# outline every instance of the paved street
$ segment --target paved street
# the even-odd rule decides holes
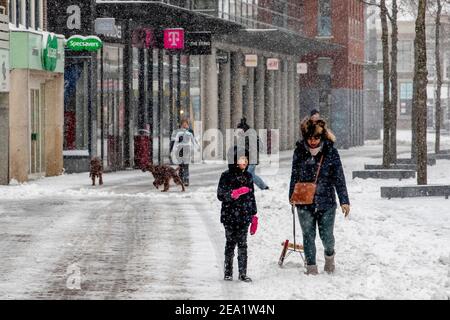
[[[153,188],[151,175],[137,171],[124,171],[105,175],[105,186],[90,187],[87,174],[42,179],[34,182],[46,192],[31,197],[2,199],[0,206],[0,297],[6,299],[226,299],[246,298],[243,284],[229,284],[221,281],[223,273],[222,267],[224,240],[222,227],[219,222],[219,212],[211,204],[216,202],[214,190],[223,167],[219,165],[195,165],[191,170],[191,185],[186,193],[179,193],[179,187],[172,186],[169,193],[162,193]],[[285,152],[281,158],[281,169],[286,172],[290,169],[292,152]],[[363,147],[365,156],[376,158],[379,153],[379,145]],[[342,150],[341,154],[344,162],[355,154],[352,150]],[[407,152],[408,148],[401,145],[400,152]],[[278,196],[275,190],[272,196]]]
[[[208,210],[203,203],[186,203],[189,192],[182,198],[176,197],[170,200],[171,194],[166,194],[162,197],[152,197],[156,192],[148,175],[136,171],[132,178],[123,178],[110,185],[106,177],[106,184],[100,191],[113,193],[117,196],[79,197],[75,196],[55,197],[50,196],[38,199],[14,201],[2,201],[0,207],[4,214],[0,215],[1,232],[0,237],[0,296],[4,298],[60,299],[69,298],[93,298],[106,299],[139,297],[164,299],[169,297],[173,299],[196,295],[196,291],[209,292],[211,297],[223,296],[218,279],[221,273],[216,255],[222,251],[213,245],[214,235],[208,230],[217,216],[205,214]],[[203,273],[202,267],[210,271],[214,264],[216,273],[206,272],[203,283],[192,283],[191,276]],[[213,179],[204,179],[193,170],[193,186],[189,190],[193,191],[198,181],[213,183]],[[211,261],[196,261],[197,257],[206,255],[198,250],[205,250]],[[148,197],[137,198],[132,195],[152,189]],[[173,186],[170,193],[179,192]],[[76,291],[78,283],[81,290]]]

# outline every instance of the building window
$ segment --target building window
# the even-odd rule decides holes
[[[184,8],[188,8],[189,2],[190,1],[184,0],[171,0],[167,2],[169,3],[169,4],[180,7]],[[193,1],[196,2],[198,1]]]
[[[382,43],[381,41],[377,41],[377,62],[382,62],[383,60],[383,56]]]
[[[219,0],[218,6],[219,14],[218,16],[224,19],[230,19],[230,13],[229,0]]]
[[[427,64],[428,78],[430,79],[434,79],[436,75],[435,55],[434,48],[432,49],[427,49]]]
[[[331,0],[320,0],[319,3],[318,25],[318,35],[321,36],[331,36],[332,34],[331,12]]]
[[[215,0],[191,0],[190,5],[193,10],[216,16],[219,10],[218,5],[219,5],[217,1]],[[189,6],[186,3],[185,7]]]
[[[400,98],[403,99],[412,99],[413,95],[413,83],[409,82],[410,83],[401,83],[400,86]]]
[[[276,26],[286,28],[287,26],[287,3],[284,1],[280,0],[273,2],[273,11],[274,9],[273,16],[273,24]]]
[[[25,15],[23,11],[25,2],[25,0],[11,0],[10,3],[11,10],[10,18],[10,22],[14,24],[17,28],[21,25],[25,25],[25,21],[24,17]]]
[[[24,26],[25,24],[25,15],[24,11],[25,7],[25,1],[27,0],[16,0],[16,24],[17,26],[21,25]]]
[[[242,15],[241,13],[242,19],[242,23],[246,25],[248,25],[248,16],[249,4],[247,4],[251,1],[247,0],[243,0],[242,3]]]
[[[412,106],[413,90],[413,84],[412,82],[408,82],[406,83],[400,83],[400,115],[410,115],[411,113]]]
[[[34,29],[42,29],[41,14],[41,12],[42,0],[34,0],[33,12],[34,18],[34,26],[33,24]]]
[[[444,62],[445,68],[445,76],[443,76],[447,79],[450,79],[450,53],[447,52],[445,56],[446,57],[445,60],[445,64]],[[450,108],[449,109],[450,111]]]
[[[242,1],[240,0],[235,0],[236,4],[236,20],[234,20],[240,23],[242,22]]]
[[[398,43],[398,71],[403,72],[411,72],[413,67],[413,45],[412,41],[406,40],[399,40]]]
[[[381,104],[382,105],[383,105],[384,95],[384,87],[383,83],[379,83],[379,90],[380,100],[379,100]]]
[[[29,28],[42,29],[42,23],[43,1],[41,0],[11,0],[9,3],[9,18],[11,23],[17,27],[22,26]]]
[[[9,9],[8,11],[9,15],[9,19],[10,23],[15,23],[15,7],[13,1],[14,0],[10,0],[9,3]]]

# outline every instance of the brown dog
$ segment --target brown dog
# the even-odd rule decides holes
[[[171,178],[176,184],[181,185],[183,193],[185,189],[184,185],[179,175],[180,166],[179,168],[175,169],[167,165],[157,165],[155,166],[149,163],[141,170],[144,172],[148,171],[152,173],[154,180],[153,184],[158,190],[160,185],[164,185],[162,192],[167,192],[169,189],[169,185]]]
[[[90,162],[90,176],[92,180],[92,185],[95,186],[95,180],[97,176],[99,179],[99,185],[101,185],[103,184],[102,175],[102,163],[100,158],[98,157],[93,157]]]

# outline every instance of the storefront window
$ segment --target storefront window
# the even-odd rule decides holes
[[[190,109],[191,121],[201,121],[201,105],[200,100],[201,102],[200,93],[200,60],[199,56],[192,56],[190,60]]]
[[[105,45],[102,50],[98,55],[99,66],[98,67],[98,83],[97,87],[98,93],[97,128],[98,128],[97,149],[100,156],[101,154],[101,147],[103,144],[103,155],[106,166],[113,169],[117,169],[123,167],[124,131],[124,110],[125,112],[123,89],[123,49],[121,46]]]
[[[89,95],[88,88],[88,78],[89,74],[88,69],[88,61],[81,59],[72,59],[68,58],[66,64],[64,76],[65,83],[64,94],[64,124],[65,128],[64,133],[64,150],[88,150],[88,99]]]
[[[188,66],[189,61],[187,56],[181,56],[181,95],[180,93],[181,99],[181,106],[180,117],[182,118],[186,117],[190,118],[191,116],[189,106],[189,101],[190,99],[188,89],[189,91],[189,73],[188,75],[189,68],[189,64]],[[193,118],[192,120],[191,118],[191,124],[192,122]]]

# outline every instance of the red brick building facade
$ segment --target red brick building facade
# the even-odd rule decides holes
[[[308,63],[308,74],[300,76],[301,113],[306,115],[309,110],[315,108],[320,110],[338,136],[338,145],[345,148],[363,144],[363,122],[364,44],[364,4],[358,0],[339,1],[335,0],[304,0],[304,7],[304,32],[307,37],[314,38],[340,45],[341,49],[330,52],[323,52],[311,54],[303,57],[302,62]],[[324,22],[329,24],[321,29],[329,32],[321,32],[320,25],[321,12],[329,15],[330,19]],[[327,3],[330,7],[322,10],[323,1]]]

